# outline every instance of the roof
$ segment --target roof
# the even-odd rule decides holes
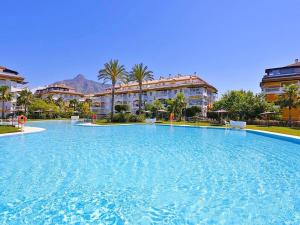
[[[160,83],[164,85],[159,86],[149,87],[144,87],[143,90],[144,91],[158,90],[173,89],[179,87],[196,87],[201,86],[210,88],[215,92],[217,92],[217,89],[200,78],[200,77],[193,75],[194,76],[189,75],[177,77],[169,78],[162,78],[158,80],[147,81],[143,82],[143,85],[160,84]],[[119,85],[115,87],[115,93],[118,94],[132,92],[137,92],[140,90],[136,89],[127,89],[130,87],[137,87],[139,83],[135,82],[134,82],[127,84]],[[111,89],[106,89],[105,91],[95,94],[95,96],[101,96],[106,95],[111,93]],[[169,85],[174,82],[178,82],[179,81],[190,81],[185,83],[179,84]]]
[[[297,59],[297,61],[294,62],[296,63],[290,64],[286,67],[300,67],[300,63]]]
[[[206,84],[209,84],[203,80],[199,77],[194,75],[193,76],[189,75],[185,75],[183,76],[168,78],[161,78],[156,80],[148,81],[143,82],[143,85],[151,84],[155,84],[167,82],[167,83],[181,81],[194,80],[198,80]],[[132,82],[132,83],[116,86],[116,88],[123,87],[129,87],[136,86],[140,85],[136,82]]]
[[[63,94],[72,95],[76,95],[84,97],[84,94],[82,93],[70,91],[63,91],[53,90],[45,93],[41,93],[41,95],[56,94]]]
[[[269,68],[264,71],[267,73],[271,70],[279,69],[288,68],[293,68],[297,67],[295,68],[299,67],[300,69],[300,61],[297,59],[295,59],[294,63],[290,64],[286,66],[280,67]]]
[[[23,77],[17,72],[13,70],[7,68],[3,66],[0,66],[0,79],[8,79],[14,81],[18,83],[22,83],[22,84],[26,83],[24,81],[24,77]]]
[[[75,89],[73,87],[67,86],[63,84],[50,84],[52,85],[48,85],[45,89],[55,87],[62,88],[71,89]]]

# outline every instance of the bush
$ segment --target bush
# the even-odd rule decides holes
[[[129,106],[125,104],[123,105],[115,105],[115,110],[120,113],[123,112],[129,111]]]
[[[129,114],[128,117],[128,121],[131,122],[137,122],[138,118],[138,116],[134,114]]]
[[[197,106],[193,106],[191,107],[186,109],[186,117],[194,117],[196,114],[201,112],[201,108]]]
[[[118,114],[114,114],[114,115],[111,122],[119,122],[121,123],[128,122],[128,116],[125,115],[127,114],[120,113]]]
[[[143,122],[145,119],[145,115],[141,114],[143,115],[128,114],[122,113],[118,113],[120,114],[116,114],[113,116],[113,120],[111,122],[123,123],[128,122]]]
[[[145,120],[145,115],[143,114],[137,116],[137,121],[135,122],[144,122]]]

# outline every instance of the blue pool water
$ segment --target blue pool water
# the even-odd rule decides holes
[[[75,126],[68,122],[37,122],[30,125],[46,128],[46,132],[6,137],[0,137],[0,224],[158,224],[300,224],[300,143],[278,139],[244,131],[147,125],[99,127],[87,127]]]

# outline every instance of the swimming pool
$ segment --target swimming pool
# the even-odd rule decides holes
[[[251,132],[231,130],[147,125],[96,127],[83,127],[62,121],[54,122],[38,122],[33,125],[46,128],[45,132],[7,137],[0,137],[0,224],[70,224],[219,224],[300,224],[300,143],[283,140]]]

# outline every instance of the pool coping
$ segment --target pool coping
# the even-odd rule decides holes
[[[25,130],[23,131],[18,132],[14,132],[8,133],[0,134],[0,137],[10,136],[17,135],[21,135],[40,132],[47,130],[46,129],[38,127],[25,126],[23,129]]]
[[[239,129],[228,127],[221,127],[215,126],[217,127],[207,126],[201,126],[191,125],[187,125],[181,124],[183,125],[177,124],[135,124],[134,123],[128,124],[112,124],[104,125],[88,123],[83,123],[79,124],[75,124],[78,126],[95,127],[120,126],[124,126],[139,125],[152,125],[163,126],[190,127],[199,128],[218,129],[229,129],[233,130],[250,131],[250,132],[266,134],[284,137],[287,138],[291,138],[295,139],[300,140],[300,138],[299,136],[284,134],[274,132],[266,131],[251,129]]]
[[[223,127],[201,126],[188,125],[184,125],[162,124],[157,124],[155,125],[166,126],[170,126],[187,127],[203,128],[214,129],[228,129],[232,130],[249,131],[255,133],[259,133],[272,135],[295,139],[300,140],[300,136],[291,135],[278,133],[274,132],[266,131],[251,129],[240,129],[228,127]]]
[[[103,125],[99,124],[85,123],[78,123],[80,124],[76,124],[76,126],[92,127],[102,127],[117,126],[124,126],[139,125],[137,124],[111,124]]]

